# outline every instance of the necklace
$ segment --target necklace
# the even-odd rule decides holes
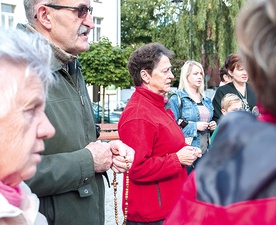
[[[126,174],[126,180],[125,189],[126,187],[125,194],[125,201],[124,216],[124,220],[122,225],[125,225],[127,220],[128,208],[128,201],[129,183],[129,164],[128,160],[126,156],[124,156],[125,161],[126,163],[127,171],[125,172]],[[115,221],[117,225],[119,224],[118,211],[117,191],[117,186],[118,184],[117,179],[116,172],[113,172],[113,180],[112,184],[114,189],[114,207],[115,217]]]
[[[242,101],[243,105],[243,109],[246,111],[250,111],[250,109],[247,99],[247,89],[245,89],[245,96],[244,96],[237,90],[239,96]]]

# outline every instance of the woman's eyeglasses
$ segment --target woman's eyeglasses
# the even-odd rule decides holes
[[[78,12],[78,17],[81,18],[85,17],[87,14],[89,10],[90,15],[92,15],[93,7],[87,7],[86,5],[82,5],[78,7],[67,6],[59,5],[49,4],[45,4],[43,5],[54,9],[70,9],[77,10]],[[36,18],[37,18],[36,14],[35,17]]]

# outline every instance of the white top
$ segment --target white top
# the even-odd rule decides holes
[[[40,213],[38,212],[39,206],[39,200],[36,195],[32,193],[29,187],[23,182],[19,185],[19,186],[23,193],[24,193],[24,197],[21,204],[19,208],[14,206],[9,203],[5,197],[1,194],[0,195],[0,225],[48,225],[46,218]]]

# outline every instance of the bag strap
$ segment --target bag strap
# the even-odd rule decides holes
[[[178,105],[180,116],[179,118],[182,118],[182,101],[179,95],[177,94],[176,93],[178,100]]]
[[[174,93],[177,97],[178,99],[179,116],[179,118],[177,121],[177,123],[181,128],[181,129],[185,128],[188,124],[185,120],[185,119],[182,118],[182,107],[183,103],[182,105],[182,100],[178,94]]]

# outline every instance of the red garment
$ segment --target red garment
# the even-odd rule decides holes
[[[129,179],[128,211],[127,220],[135,222],[152,222],[164,219],[175,204],[180,194],[183,183],[187,176],[186,168],[181,165],[175,153],[183,147],[186,146],[184,136],[176,123],[171,110],[165,110],[164,105],[164,97],[144,88],[137,87],[121,116],[118,127],[120,139],[135,150],[135,158],[132,166],[129,172]],[[123,200],[123,211],[125,207],[125,177],[124,177]]]
[[[196,171],[189,176],[189,177],[183,186],[182,194],[179,200],[170,214],[165,221],[163,225],[248,225],[252,224],[273,225],[276,223],[276,215],[275,211],[276,203],[276,197],[238,202],[227,206],[222,206],[196,200],[196,195],[197,191],[195,179]]]
[[[259,113],[260,111],[260,116],[258,118],[259,120],[264,121],[271,123],[276,124],[276,115],[271,114],[268,110],[264,109],[261,105],[258,105]]]
[[[276,203],[276,185],[275,142],[276,132],[275,117],[269,113],[263,113],[266,111],[260,110],[262,113],[262,119],[258,119],[253,115],[247,112],[234,112],[222,118],[216,138],[207,156],[199,163],[197,169],[189,177],[183,186],[181,196],[172,211],[165,220],[164,225],[249,225],[261,224],[264,225],[272,225],[276,224],[276,215],[275,211]]]

